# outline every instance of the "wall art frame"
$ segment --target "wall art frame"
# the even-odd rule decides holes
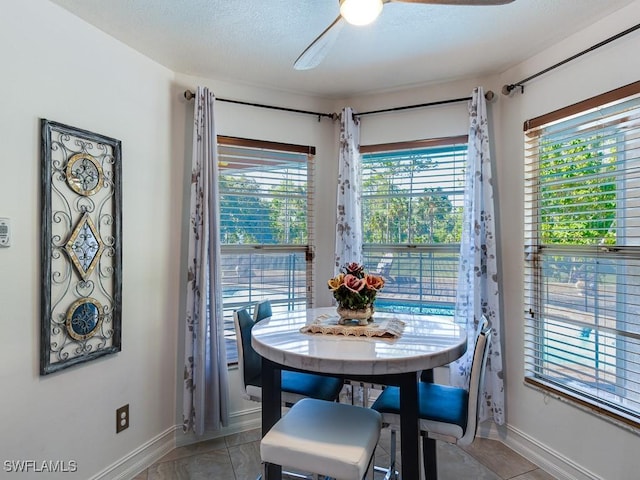
[[[121,141],[113,138],[41,118],[41,201],[42,205],[41,232],[41,309],[40,374],[45,375],[116,352],[121,351],[122,261],[122,242]]]

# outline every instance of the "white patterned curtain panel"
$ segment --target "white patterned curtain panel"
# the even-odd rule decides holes
[[[496,240],[493,187],[494,180],[492,176],[487,112],[483,88],[474,89],[469,108],[470,122],[468,144],[468,167],[466,171],[466,179],[462,233],[455,319],[467,329],[469,340],[467,354],[450,366],[450,380],[453,385],[467,387],[477,326],[482,315],[486,316],[492,327],[491,342],[485,379],[485,386],[482,395],[480,416],[482,420],[491,419],[500,425],[504,424],[503,358],[501,351],[501,328],[499,302],[499,288],[496,255]]]
[[[183,401],[183,429],[185,433],[192,431],[198,435],[217,430],[228,423],[229,393],[222,305],[222,292],[220,260],[220,225],[218,195],[218,170],[217,139],[214,120],[214,110],[215,96],[206,88],[198,87],[195,99],[190,210],[186,316],[185,331],[185,351]]]
[[[360,134],[359,119],[355,118],[351,107],[345,107],[341,113],[339,163],[337,201],[336,235],[335,246],[335,273],[337,274],[342,266],[352,262],[362,263],[362,231],[361,208],[361,157],[359,151],[359,140]]]

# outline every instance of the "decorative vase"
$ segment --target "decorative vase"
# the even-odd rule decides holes
[[[373,311],[374,311],[372,303],[364,308],[360,309],[353,309],[344,307],[339,304],[336,310],[339,316],[338,324],[343,325],[349,322],[353,321],[357,321],[359,326],[366,326],[368,322],[372,320]]]

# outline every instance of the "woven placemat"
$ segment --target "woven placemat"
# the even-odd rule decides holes
[[[343,325],[338,325],[339,316],[323,315],[319,315],[314,321],[299,330],[303,333],[309,333],[331,335],[335,335],[377,337],[390,337],[397,338],[401,336],[406,323],[394,317],[376,319],[375,316],[372,322],[365,326],[360,326],[356,323]]]

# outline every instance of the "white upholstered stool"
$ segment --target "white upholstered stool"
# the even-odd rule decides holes
[[[291,469],[325,475],[340,480],[361,480],[366,473],[379,439],[382,423],[380,414],[376,411],[368,408],[314,399],[306,398],[297,402],[270,430],[263,438],[260,447],[262,462],[285,466]]]

